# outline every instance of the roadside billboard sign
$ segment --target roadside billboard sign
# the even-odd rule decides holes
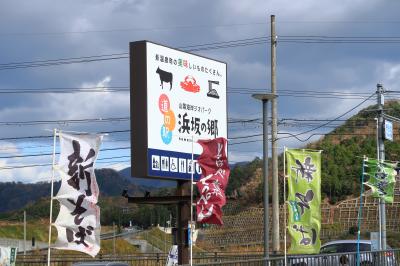
[[[384,127],[385,139],[392,141],[393,141],[393,125],[392,121],[386,120],[384,122]]]
[[[131,175],[139,177],[165,178],[170,179],[190,180],[192,171],[196,180],[200,177],[201,171],[195,160],[202,151],[200,145],[192,144],[193,139],[195,143],[199,139],[212,139],[218,137],[227,137],[227,98],[226,94],[227,72],[227,67],[225,63],[146,41],[130,42],[131,116]],[[194,159],[192,163],[192,152]]]

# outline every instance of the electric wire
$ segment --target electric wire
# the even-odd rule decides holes
[[[311,35],[307,36],[299,36],[281,35],[277,40],[278,42],[285,43],[315,43],[324,44],[322,43],[337,44],[396,44],[400,43],[400,36],[318,36]],[[0,70],[6,70],[24,68],[38,67],[59,65],[79,63],[83,63],[121,59],[128,59],[128,53],[113,53],[115,54],[86,56],[66,58],[30,61],[5,63],[0,64]],[[178,47],[178,48],[189,52],[200,51],[204,51],[217,49],[246,46],[268,43],[270,37],[265,36],[263,37],[257,37],[251,38],[204,44],[193,45]]]
[[[20,165],[16,165],[2,166],[1,165],[0,170],[9,170],[25,168],[39,167],[43,167],[52,166],[52,163],[44,163],[42,164],[34,164]],[[119,162],[117,163],[124,162],[130,162],[130,160],[118,161],[105,161],[107,160],[123,158],[129,157],[131,156],[116,156],[114,157],[103,158],[99,158],[96,160],[96,165],[97,164],[104,163],[114,163]],[[99,162],[97,162],[97,161],[101,161]],[[102,162],[103,161],[105,162]]]
[[[55,136],[51,135],[36,135],[38,136],[33,136],[15,137],[8,137],[0,138],[0,141],[16,140],[29,139],[39,139],[48,138],[52,138]],[[129,130],[115,130],[111,131],[106,131],[96,132],[96,134],[109,134],[126,133],[131,131]],[[82,135],[86,134],[87,133],[82,133]]]
[[[48,32],[17,32],[1,33],[0,35],[5,37],[10,36],[47,36],[60,35],[79,34],[102,33],[128,32],[135,31],[157,31],[164,30],[181,29],[204,28],[211,28],[228,27],[249,26],[266,25],[266,22],[254,22],[252,23],[242,23],[222,24],[210,25],[212,24],[206,25],[208,24],[202,25],[181,25],[165,27],[140,28],[126,28],[104,29],[95,30],[75,31],[70,31]]]
[[[101,122],[99,123],[117,122],[130,121],[130,117],[113,117],[109,118],[97,118],[75,119],[71,119],[49,120],[42,120],[20,121],[0,121],[0,126],[14,126],[33,125],[54,124],[61,124],[88,123],[96,123]]]
[[[65,58],[53,59],[30,61],[18,62],[4,63],[0,64],[0,70],[6,70],[38,67],[63,65],[67,64],[84,63],[103,61],[115,60],[120,59],[125,59],[129,58],[129,53],[115,53],[113,54],[97,55]],[[229,41],[217,42],[177,47],[177,49],[181,49],[188,52],[200,51],[204,51],[216,49],[254,45],[266,43],[270,37],[255,37],[253,38],[240,39]]]
[[[371,136],[375,136],[374,132],[370,134],[360,133],[334,133],[315,133],[311,134],[309,138],[316,136],[367,136],[365,137]],[[0,170],[10,170],[23,168],[40,167],[49,166],[52,164],[48,163],[46,164],[39,164],[17,165],[11,165],[0,167]],[[228,145],[231,146],[259,142],[264,139],[257,139],[255,140],[250,140],[235,142],[229,142]],[[97,159],[99,161],[115,159],[130,158],[130,155],[123,155],[121,156],[106,157]],[[300,141],[304,142],[304,140],[299,139],[296,134],[293,134],[289,132],[278,132],[278,135],[289,135],[299,140]],[[102,149],[101,151],[120,150],[125,149],[129,149],[132,147],[119,147],[117,148]],[[253,137],[262,136],[262,134],[255,134],[246,136],[239,137],[242,138],[248,138]],[[130,162],[130,160],[126,160],[124,161],[112,161],[115,163]],[[49,154],[39,154],[36,156],[46,156]],[[24,157],[28,157],[32,156],[31,154],[29,155],[24,155]],[[12,158],[19,157],[21,156],[9,156]],[[0,157],[1,160],[5,157]]]
[[[375,95],[375,93],[373,93],[366,99],[362,101],[355,106],[350,109],[337,117],[323,124],[309,130],[307,130],[303,132],[301,132],[289,137],[281,137],[276,139],[279,140],[287,138],[294,137],[297,139],[298,136],[303,135],[321,128],[324,126],[336,121],[336,120],[341,118],[354,110],[363,104]],[[302,140],[298,139],[303,142],[304,142],[310,139],[312,137],[310,136],[309,138]]]

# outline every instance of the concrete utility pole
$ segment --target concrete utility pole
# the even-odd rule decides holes
[[[279,196],[278,173],[278,161],[277,138],[277,100],[275,97],[272,101],[272,139],[272,249],[273,253],[277,253],[280,249],[279,232]],[[276,96],[276,52],[277,38],[275,30],[275,15],[271,15],[271,93]]]
[[[383,133],[384,131],[384,113],[383,109],[384,101],[383,92],[384,94],[384,89],[381,84],[377,84],[377,91],[376,89],[377,96],[378,118],[378,126],[377,130],[378,140],[378,160],[382,162],[385,160],[385,156],[384,137]],[[379,220],[380,224],[379,228],[380,242],[380,250],[386,250],[386,221],[385,202],[383,199],[379,199]]]
[[[264,181],[263,188],[263,196],[264,218],[264,258],[266,258],[263,265],[268,265],[269,251],[269,195],[268,172],[268,101],[275,98],[275,95],[271,94],[253,94],[252,97],[262,101],[263,113],[263,183]]]

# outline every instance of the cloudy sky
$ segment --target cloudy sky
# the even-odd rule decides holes
[[[130,41],[146,40],[183,49],[189,46],[208,48],[193,52],[225,62],[228,66],[228,117],[231,122],[261,118],[261,104],[250,97],[252,92],[270,92],[270,50],[268,38],[270,34],[270,14],[276,14],[276,30],[278,38],[277,61],[278,118],[282,120],[279,126],[280,137],[289,136],[282,133],[298,134],[313,128],[348,111],[374,93],[377,83],[382,83],[387,88],[398,91],[400,72],[400,54],[398,50],[400,38],[398,13],[400,3],[396,1],[335,1],[307,0],[303,1],[207,0],[199,1],[121,0],[52,1],[48,0],[5,0],[0,2],[0,165],[0,181],[13,181],[32,182],[48,180],[50,176],[50,166],[18,168],[14,166],[51,163],[51,156],[15,157],[52,152],[52,138],[25,138],[36,136],[50,136],[54,127],[64,130],[92,132],[129,130],[129,90],[113,91],[114,87],[129,88],[129,62],[126,55]],[[247,161],[262,155],[261,137],[246,137],[262,133],[261,123],[230,123],[228,127],[230,139],[229,156],[231,162]],[[111,152],[102,152],[97,166],[120,169],[129,166],[129,133],[110,133],[105,139],[103,148],[122,148]],[[7,122],[51,121],[91,119],[122,118],[100,122],[18,123],[14,125]],[[293,138],[280,139],[278,146],[301,147],[305,143]],[[298,137],[305,140],[313,134],[327,132],[333,128],[324,127]],[[372,97],[345,117],[346,118],[376,100]],[[72,93],[42,93],[47,89],[57,90],[68,88]],[[100,55],[113,55],[100,58],[114,59],[86,62]],[[299,124],[287,119],[308,120]],[[106,87],[105,91],[97,92],[95,87]],[[90,91],[77,92],[80,87]],[[316,140],[319,134],[309,139]]]

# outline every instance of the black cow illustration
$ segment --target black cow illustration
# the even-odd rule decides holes
[[[163,82],[171,83],[170,84],[170,89],[171,91],[172,87],[173,76],[171,72],[168,72],[163,70],[158,67],[156,73],[158,73],[160,77],[161,85],[163,89]]]

